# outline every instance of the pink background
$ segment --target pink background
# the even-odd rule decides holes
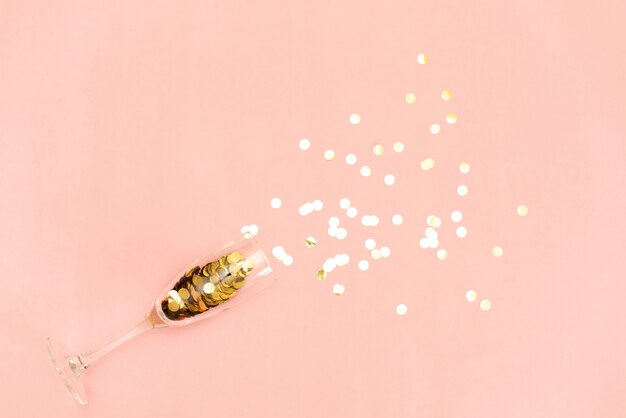
[[[49,2],[0,1],[0,247],[3,329],[0,339],[2,417],[172,417],[176,416],[267,417],[626,417],[625,169],[626,9],[623,1],[314,1],[234,2],[169,1]],[[163,285],[198,255],[238,235],[241,226],[253,223],[260,226],[259,240],[267,251],[281,244],[296,261],[289,268],[273,260],[278,281],[262,294],[216,317],[185,328],[149,332],[100,361],[87,374],[90,405],[75,405],[49,364],[43,341],[49,334],[73,350],[91,349],[139,320]],[[441,216],[440,242],[451,254],[446,262],[418,246],[428,214]],[[368,257],[362,241],[370,236],[393,250],[390,258],[371,262],[369,272],[358,271],[356,261]],[[361,214],[378,214],[380,226],[368,229],[337,207],[341,197],[349,197]],[[346,251],[352,260],[320,282],[313,276],[325,258]],[[335,214],[349,231],[342,242],[326,235],[327,219]],[[469,237],[457,239],[449,213],[461,209]],[[469,288],[493,302],[489,313],[464,299]],[[324,201],[324,210],[303,218],[297,207],[315,198]],[[420,159],[434,157],[438,166],[428,174],[419,169]],[[375,158],[370,149],[378,141],[387,147],[385,155]],[[358,155],[359,165],[351,167],[342,160],[348,151]],[[370,179],[357,174],[363,161],[374,169]],[[382,183],[384,173],[393,173],[398,181],[391,188]],[[457,113],[459,122],[452,127],[443,120],[449,111]],[[269,200],[276,195],[284,201],[281,210],[270,209]],[[401,213],[406,221],[399,227],[390,223],[392,213]],[[461,181],[470,187],[467,198],[455,195]],[[531,210],[525,219],[514,212],[521,202]],[[313,250],[303,246],[308,234],[319,239]],[[470,161],[471,173],[459,174],[458,162]],[[345,284],[344,296],[333,296],[333,283]],[[303,136],[313,143],[306,153],[297,148]],[[338,152],[334,162],[321,157],[328,147]],[[397,139],[407,147],[400,155],[390,151]],[[505,248],[502,259],[490,255],[494,244]],[[437,137],[427,131],[433,121],[443,126]],[[415,62],[420,51],[430,55],[426,66]],[[403,102],[407,91],[418,96],[413,106]],[[398,302],[409,306],[405,317],[395,313]],[[438,96],[447,87],[454,95],[449,103]],[[353,111],[363,120],[355,127],[347,121]]]

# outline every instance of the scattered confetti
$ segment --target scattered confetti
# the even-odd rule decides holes
[[[441,98],[445,101],[450,101],[452,97],[452,95],[450,91],[446,89],[441,92]]]
[[[411,104],[415,103],[416,99],[416,98],[415,94],[411,93],[407,93],[405,96],[405,100],[407,104]]]
[[[435,123],[434,123],[432,124],[431,124],[429,129],[431,134],[436,135],[440,133],[441,129],[440,125]]]
[[[346,229],[341,227],[337,229],[336,236],[337,239],[342,240],[346,238],[348,234]]]
[[[371,175],[371,171],[372,172],[370,167],[366,165],[365,165],[360,168],[360,174],[364,177],[368,177]]]
[[[354,207],[349,207],[346,212],[347,217],[350,218],[354,218],[357,216],[358,212],[356,208]]]
[[[329,161],[333,160],[334,159],[336,155],[334,150],[330,149],[329,149],[324,152],[324,158]]]
[[[363,271],[367,271],[369,268],[369,262],[366,260],[361,260],[358,262],[358,266],[359,270]]]
[[[462,174],[466,174],[469,173],[470,169],[470,164],[467,162],[461,162],[459,166],[459,170]]]
[[[316,200],[312,202],[312,206],[315,211],[321,211],[323,208],[323,202],[320,200]]]
[[[259,231],[259,227],[254,224],[250,224],[252,225],[246,225],[242,226],[240,230],[241,234],[246,235],[256,236],[257,235]]]
[[[334,259],[337,266],[341,267],[346,265],[349,263],[350,259],[349,255],[344,253],[340,254],[335,255]]]
[[[323,270],[325,269],[321,269],[316,272],[316,276],[319,280],[323,280],[325,279],[327,275],[326,271]]]
[[[378,226],[379,222],[379,218],[375,215],[363,215],[361,219],[361,223],[365,226]]]
[[[299,148],[304,151],[309,150],[311,145],[310,141],[306,138],[304,138],[299,141]]]
[[[277,209],[281,208],[282,204],[281,198],[275,197],[273,198],[272,198],[270,202],[270,206],[275,209]]]
[[[327,272],[328,273],[332,272],[336,267],[336,263],[334,259],[335,258],[327,258],[323,264],[323,270]]]
[[[311,202],[307,202],[305,203],[299,207],[299,214],[303,216],[306,216],[312,213],[314,210],[313,204]]]
[[[457,227],[456,232],[457,237],[461,238],[465,238],[466,237],[468,232],[466,227],[462,226],[458,226],[460,227]]]
[[[422,65],[426,64],[428,60],[428,56],[426,54],[422,53],[420,53],[417,57],[417,59],[418,63]]]
[[[379,260],[382,256],[380,250],[375,248],[376,249],[371,250],[370,255],[373,260]]]
[[[424,237],[422,238],[421,238],[419,243],[421,248],[425,249],[430,248],[430,243],[428,238]]]
[[[285,266],[289,266],[292,265],[294,260],[292,256],[287,254],[287,255],[284,256],[282,261]]]
[[[465,295],[466,299],[468,302],[472,302],[476,301],[477,297],[477,292],[474,290],[468,290]]]
[[[340,208],[346,210],[351,206],[351,204],[350,199],[346,198],[342,198],[339,203]]]
[[[366,239],[364,244],[366,249],[371,251],[372,250],[376,248],[376,242],[374,239],[368,238],[370,239]]]
[[[286,252],[282,246],[278,245],[278,246],[273,247],[272,252],[273,256],[278,260],[281,261],[282,259],[286,254]]]
[[[420,168],[425,171],[427,171],[433,169],[435,166],[435,160],[432,158],[426,158],[420,162]]]
[[[468,193],[468,188],[467,186],[462,184],[457,187],[457,194],[462,197],[466,196]]]
[[[451,213],[451,220],[456,223],[461,221],[463,217],[462,213],[458,210],[456,210]]]
[[[404,304],[398,304],[396,307],[396,313],[401,316],[405,315],[407,313],[408,309],[406,305]]]
[[[392,224],[398,226],[402,224],[403,222],[403,217],[399,214],[394,214],[392,217]]]
[[[528,213],[528,208],[527,206],[522,204],[518,206],[516,211],[519,216],[526,216]]]
[[[483,311],[488,311],[490,310],[492,305],[489,299],[483,299],[480,303],[480,309]]]
[[[314,247],[317,245],[317,241],[315,237],[311,236],[308,236],[305,241],[305,245],[310,248]]]
[[[347,154],[345,158],[345,160],[348,165],[352,165],[356,164],[357,160],[357,158],[355,154]]]
[[[384,153],[384,149],[383,145],[379,144],[375,144],[372,150],[375,155],[378,156],[382,156]]]
[[[427,215],[426,221],[427,225],[428,225],[435,228],[439,228],[442,224],[442,220],[438,217],[434,215],[429,215],[428,217]]]
[[[445,260],[448,258],[448,254],[447,250],[443,249],[439,249],[437,252],[437,258],[440,260]]]
[[[395,176],[391,174],[388,174],[384,176],[384,183],[389,186],[393,185],[395,182]]]
[[[457,119],[457,115],[454,113],[449,113],[446,117],[446,122],[451,125],[456,123]]]
[[[329,224],[329,226],[336,227],[338,227],[340,223],[340,221],[338,217],[332,216],[334,217],[330,217],[328,222]]]
[[[331,237],[336,237],[338,229],[338,228],[334,226],[330,226],[328,229],[328,235]]]
[[[503,256],[503,248],[499,246],[494,246],[492,249],[492,255],[498,258]]]
[[[354,113],[349,116],[349,120],[351,124],[356,125],[360,123],[361,122],[361,118],[359,114]]]
[[[336,283],[333,287],[333,293],[336,295],[343,295],[345,290],[345,289],[344,285]]]
[[[380,248],[380,254],[382,258],[387,258],[389,257],[391,253],[391,249],[389,247],[385,246],[384,246]]]
[[[397,153],[400,153],[404,151],[404,147],[405,148],[403,143],[399,141],[398,141],[393,144],[393,151]]]

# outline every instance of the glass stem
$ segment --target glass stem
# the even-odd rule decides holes
[[[83,370],[88,368],[94,362],[110,352],[124,343],[141,334],[146,331],[156,327],[155,323],[149,315],[140,322],[117,337],[96,350],[90,352],[77,354],[78,360],[80,363],[80,368]]]

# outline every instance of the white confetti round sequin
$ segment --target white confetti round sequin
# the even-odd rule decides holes
[[[374,239],[368,238],[370,239],[366,239],[364,244],[366,249],[371,251],[372,250],[376,248],[376,242]]]
[[[426,64],[428,60],[428,56],[426,54],[422,53],[420,53],[417,57],[417,62],[422,65]]]
[[[397,153],[400,153],[404,151],[405,147],[403,143],[399,141],[398,141],[393,144],[393,151]]]
[[[324,152],[324,158],[329,161],[333,160],[334,159],[336,155],[334,150],[329,149]]]
[[[360,168],[360,174],[364,177],[368,177],[371,175],[372,171],[370,167],[366,165],[365,165]]]
[[[370,255],[373,260],[378,260],[382,257],[381,256],[380,250],[375,248],[376,249],[371,250]]]
[[[428,238],[428,242],[429,248],[434,249],[438,248],[439,244],[439,240],[436,238]]]
[[[492,249],[492,255],[498,258],[503,256],[503,248],[499,246],[494,246]]]
[[[352,165],[356,164],[357,160],[357,158],[355,154],[347,154],[345,158],[345,160],[348,165]]]
[[[403,217],[399,214],[394,214],[392,217],[392,224],[396,226],[398,226],[402,224],[403,222]]]
[[[338,230],[339,229],[335,226],[329,226],[328,230],[327,231],[329,236],[332,237],[336,237]]]
[[[467,162],[461,162],[459,165],[459,170],[462,174],[466,174],[469,173],[471,168],[469,163]]]
[[[382,156],[384,153],[384,149],[383,145],[379,144],[375,144],[372,150],[375,155],[378,156]]]
[[[346,229],[344,228],[338,228],[336,235],[336,238],[340,240],[342,240],[346,238],[348,234]]]
[[[458,210],[456,210],[451,213],[451,220],[456,223],[461,221],[463,217],[462,213]]]
[[[435,123],[434,123],[432,124],[431,124],[429,129],[431,134],[436,135],[440,133],[441,129],[440,125]]]
[[[407,104],[411,104],[415,103],[416,99],[416,98],[415,94],[411,93],[407,93],[405,96],[405,100]]]
[[[423,238],[421,238],[419,243],[421,248],[425,249],[430,248],[430,246],[429,239],[425,237]]]
[[[332,216],[334,217],[330,217],[328,222],[329,226],[338,227],[340,223],[340,221],[338,217]]]
[[[310,214],[314,211],[313,204],[310,202],[306,202],[306,203],[300,206],[299,211],[300,215],[305,216],[309,215]]]
[[[407,313],[408,309],[406,305],[404,304],[398,304],[396,307],[396,313],[401,316],[405,315]]]
[[[348,254],[343,253],[335,256],[334,259],[337,266],[342,267],[348,264],[350,259]]]
[[[272,252],[273,256],[279,260],[280,261],[286,254],[286,252],[282,246],[278,245],[278,246],[273,247]]]
[[[368,270],[369,268],[369,262],[366,260],[361,260],[358,262],[358,266],[359,270],[364,271]]]
[[[451,125],[456,123],[457,121],[457,115],[454,113],[449,113],[446,117],[446,122]]]
[[[310,141],[306,138],[304,138],[299,141],[299,148],[304,151],[309,150],[311,145]]]
[[[466,299],[468,302],[472,302],[476,301],[477,297],[477,292],[474,290],[468,290],[465,295]]]
[[[389,247],[385,246],[384,246],[380,248],[380,254],[382,258],[387,258],[389,257],[391,253],[391,249]]]
[[[435,160],[432,158],[426,158],[420,162],[420,167],[423,171],[427,171],[433,169],[435,166]]]
[[[360,123],[361,122],[361,118],[359,114],[354,113],[349,116],[349,120],[351,124],[356,125]]]
[[[528,213],[528,208],[527,206],[522,204],[517,207],[516,211],[519,216],[526,216]]]
[[[292,256],[290,255],[285,255],[282,260],[282,261],[285,266],[289,266],[293,264],[294,260]]]
[[[468,188],[467,186],[462,184],[457,187],[457,194],[462,197],[466,196],[468,193]]]
[[[358,210],[354,207],[349,207],[346,212],[347,217],[350,218],[354,218],[357,216],[358,212]]]
[[[273,197],[270,202],[270,206],[275,209],[277,209],[281,208],[282,204],[282,200],[280,198],[276,197]]]
[[[488,311],[490,310],[492,306],[491,301],[487,299],[483,299],[480,303],[480,309],[483,311]]]
[[[437,258],[440,260],[445,260],[448,258],[448,254],[447,250],[443,249],[439,249],[437,252]]]
[[[335,284],[333,287],[333,293],[336,295],[343,295],[345,290],[345,286],[341,284]]]
[[[452,93],[448,90],[446,89],[441,92],[441,98],[445,101],[450,101],[452,97]]]
[[[388,174],[384,176],[384,183],[389,186],[393,185],[395,182],[395,176],[391,174]]]
[[[321,211],[323,208],[323,202],[320,200],[316,200],[312,202],[312,206],[315,211]]]
[[[339,205],[341,209],[347,210],[351,205],[350,199],[346,198],[343,198],[339,200]]]
[[[431,227],[427,227],[426,229],[425,227],[425,236],[430,239],[433,239],[438,237],[438,233],[435,228]]]
[[[465,238],[466,237],[468,232],[466,227],[462,226],[458,226],[460,227],[457,227],[456,232],[457,237],[461,238]]]
[[[328,272],[332,272],[336,267],[336,260],[335,262],[334,258],[327,258],[324,262],[322,267],[324,271]]]
[[[248,234],[249,232],[252,236],[256,236],[259,232],[259,227],[255,224],[253,224],[248,226]]]

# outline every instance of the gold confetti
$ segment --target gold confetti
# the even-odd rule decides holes
[[[457,119],[457,115],[454,113],[449,113],[446,117],[446,122],[451,125],[456,123]]]
[[[518,206],[516,211],[519,216],[526,216],[528,213],[528,208],[527,206],[522,204]]]
[[[323,269],[321,269],[316,272],[316,277],[320,280],[324,280],[326,278],[327,274],[327,272]]]
[[[405,100],[407,104],[411,104],[415,103],[416,99],[416,98],[415,94],[411,93],[407,93],[405,96]]]
[[[343,295],[345,290],[345,289],[344,285],[338,283],[333,286],[333,293],[336,295]]]
[[[420,53],[417,57],[417,62],[422,65],[426,64],[428,60],[428,56],[426,54],[422,53]]]
[[[427,171],[433,169],[435,166],[435,160],[431,158],[426,158],[420,162],[420,166],[422,170]]]
[[[470,164],[467,162],[461,162],[459,166],[459,170],[462,174],[466,174],[469,173],[470,169]]]
[[[349,116],[349,120],[351,124],[356,125],[360,123],[361,122],[361,118],[359,114],[354,113]]]
[[[378,156],[382,156],[384,153],[384,149],[383,145],[379,144],[375,144],[372,150],[375,155]]]
[[[499,246],[494,246],[492,249],[492,255],[498,258],[503,256],[503,248]]]
[[[468,290],[465,295],[466,299],[468,302],[472,302],[476,301],[477,297],[477,292],[474,290]]]
[[[452,97],[452,95],[450,91],[446,89],[441,92],[441,98],[445,101],[450,101]]]
[[[334,159],[336,155],[334,150],[329,149],[324,152],[324,158],[329,161],[333,160]]]
[[[404,304],[398,304],[396,307],[396,313],[401,316],[405,315],[407,313],[408,309],[406,305]]]
[[[431,124],[429,129],[431,134],[436,135],[440,133],[441,129],[440,125],[436,123],[432,123],[434,124]]]
[[[488,311],[491,309],[492,305],[489,299],[483,299],[480,303],[480,309],[483,311]]]

